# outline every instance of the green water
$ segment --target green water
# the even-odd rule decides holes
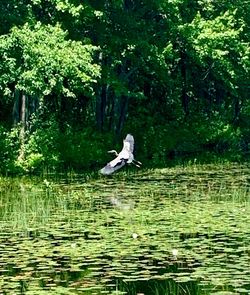
[[[0,294],[143,294],[147,295],[174,294],[250,294],[250,165],[230,165],[178,167],[169,169],[147,170],[120,172],[111,177],[71,175],[67,177],[21,178],[0,178]]]

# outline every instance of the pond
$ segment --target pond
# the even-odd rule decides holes
[[[132,170],[122,171],[109,177],[90,175],[47,176],[42,178],[0,178],[0,294],[132,294],[156,295],[199,294],[250,294],[250,164],[225,164],[223,165],[200,165],[150,170]]]

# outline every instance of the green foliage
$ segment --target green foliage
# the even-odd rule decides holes
[[[0,172],[5,173],[42,172],[44,168],[52,170],[59,167],[60,164],[57,145],[58,143],[59,132],[58,125],[55,121],[51,120],[50,122],[42,123],[40,121],[40,127],[36,128],[34,132],[26,131],[26,140],[23,147],[25,158],[19,158],[20,147],[21,149],[19,137],[20,131],[20,126],[15,127],[10,131],[5,130],[1,127],[2,132],[1,133],[0,141],[1,153],[0,151],[1,168]]]
[[[244,28],[244,23],[240,20],[236,18],[236,10],[232,12],[227,11],[221,15],[211,20],[209,20],[202,18],[200,13],[198,12],[191,24],[187,24],[183,27],[185,28],[183,33],[188,36],[190,44],[194,49],[195,53],[191,51],[190,53],[196,55],[192,58],[196,58],[202,66],[207,63],[213,63],[212,70],[227,86],[234,90],[236,86],[239,69],[244,72],[246,68],[246,62],[247,48],[246,44],[241,43],[241,34]]]
[[[59,141],[59,150],[60,158],[64,166],[75,170],[86,169],[92,168],[96,170],[102,166],[108,161],[112,159],[107,154],[108,149],[111,149],[112,145],[112,137],[108,134],[103,134],[99,132],[93,132],[93,130],[89,128],[86,128],[81,131],[73,131],[72,129],[68,129],[64,134],[61,134]]]
[[[15,163],[16,158],[17,160],[18,155],[18,151],[20,147],[19,145],[19,141],[18,128],[13,128],[13,129],[9,131],[0,125],[0,161],[1,163],[0,168],[0,172],[3,173],[15,173],[19,172],[19,170]]]
[[[14,123],[21,121],[15,128],[1,129],[0,148],[1,171],[19,171],[32,172],[63,168],[83,169],[98,167],[110,159],[106,154],[107,149],[129,132],[135,136],[139,158],[150,165],[165,165],[174,159],[185,157],[196,158],[204,152],[214,153],[219,156],[239,160],[249,153],[250,132],[249,121],[249,41],[247,29],[249,25],[249,5],[242,1],[186,0],[167,1],[161,0],[129,1],[90,1],[84,2],[69,0],[32,0],[29,4],[16,0],[11,4],[5,0],[0,5],[0,15],[5,15],[0,34],[0,107],[3,126],[9,126],[14,113]],[[22,97],[26,97],[26,105],[22,105]],[[25,129],[25,137],[19,133]]]
[[[42,122],[37,119],[33,119],[33,125],[30,131],[26,131],[26,140],[23,148],[25,157],[20,159],[19,154],[20,145],[19,136],[19,127],[13,128],[11,132],[4,132],[0,138],[0,145],[1,149],[0,158],[2,163],[0,172],[11,173],[39,173],[45,170],[51,172],[62,168],[67,169],[79,170],[93,168],[97,170],[108,161],[112,158],[107,154],[107,150],[112,148],[112,137],[108,134],[104,135],[99,132],[93,132],[91,128],[86,128],[81,131],[74,131],[69,127],[65,132],[61,132],[55,119],[51,118],[49,122]]]
[[[99,67],[92,63],[92,54],[97,48],[90,45],[85,45],[78,41],[66,40],[66,33],[61,29],[59,25],[53,26],[49,25],[45,26],[38,22],[34,27],[26,23],[22,28],[14,27],[9,35],[3,35],[0,40],[1,64],[1,70],[4,74],[0,80],[0,86],[5,94],[11,94],[10,84],[15,83],[15,88],[27,94],[42,97],[53,93],[62,95],[66,97],[75,97],[78,92],[90,95],[93,95],[93,83],[95,83],[99,73]]]
[[[17,160],[17,164],[25,171],[34,172],[41,172],[45,168],[51,171],[55,169],[60,167],[60,164],[58,150],[58,146],[60,134],[58,124],[53,118],[48,121],[42,122],[39,120],[33,119],[34,131],[27,131],[26,141],[24,146],[25,154],[25,158],[21,160]]]
[[[6,169],[6,157],[7,159],[6,155],[7,151],[6,138],[5,130],[1,125],[0,128],[0,162],[2,163],[1,166],[1,173],[5,167]]]

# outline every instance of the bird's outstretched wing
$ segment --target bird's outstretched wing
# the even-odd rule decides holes
[[[122,159],[118,159],[120,158],[118,157],[116,158],[110,162],[104,167],[100,170],[100,173],[104,175],[109,175],[111,174],[122,167],[126,164],[126,160]]]
[[[132,135],[131,134],[127,134],[126,138],[123,141],[123,148],[122,150],[115,159],[110,162],[104,167],[100,170],[100,173],[104,175],[109,175],[111,174],[122,167],[128,162],[129,163],[131,163],[133,159],[134,141],[134,139]]]
[[[131,134],[127,134],[127,135],[123,142],[123,149],[125,149],[131,152],[132,153],[133,153],[134,147],[134,138]]]

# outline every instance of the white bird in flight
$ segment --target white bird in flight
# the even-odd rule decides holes
[[[129,164],[131,163],[138,167],[139,167],[143,164],[142,163],[134,159],[133,151],[134,149],[134,138],[131,134],[127,134],[126,138],[123,141],[123,148],[119,154],[115,150],[107,151],[110,153],[114,153],[116,156],[116,158],[107,164],[105,167],[100,170],[100,173],[104,175],[109,175],[111,174],[122,167],[127,163]]]

